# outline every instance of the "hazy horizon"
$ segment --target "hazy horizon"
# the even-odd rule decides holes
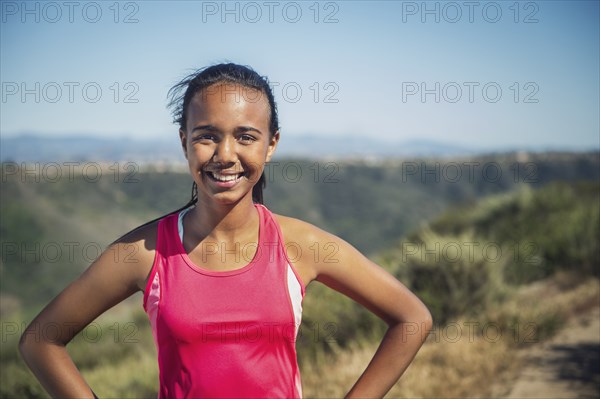
[[[3,136],[32,130],[51,137],[63,132],[82,132],[110,137],[125,135],[142,139],[162,137],[167,132],[177,132],[166,106],[168,89],[192,69],[227,60],[248,65],[269,78],[278,104],[282,131],[291,136],[313,131],[328,136],[360,136],[395,141],[430,140],[459,145],[476,145],[486,148],[525,148],[541,145],[554,148],[597,148],[600,144],[600,76],[599,2],[595,1],[449,2],[280,2],[264,3],[183,1],[179,2],[146,2],[84,3],[3,2],[0,42],[0,69],[3,75],[0,132]]]

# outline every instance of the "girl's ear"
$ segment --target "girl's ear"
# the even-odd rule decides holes
[[[185,131],[184,131],[181,129],[179,129],[179,132],[181,144],[184,155],[187,161],[187,137]]]
[[[267,154],[266,161],[269,162],[277,146],[280,136],[280,135],[279,131],[276,131],[273,136],[270,140],[268,149]]]

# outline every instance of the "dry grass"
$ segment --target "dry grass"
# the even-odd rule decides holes
[[[551,278],[522,288],[507,302],[490,311],[477,321],[458,320],[434,331],[430,336],[407,371],[386,397],[391,398],[470,398],[501,397],[508,393],[511,381],[523,365],[520,352],[551,336],[565,325],[571,316],[584,312],[598,302],[600,291],[599,279],[591,278],[585,281],[565,273],[560,273]],[[308,398],[341,398],[350,389],[370,360],[376,348],[375,343],[356,343],[351,349],[327,356],[323,355],[311,364],[307,362],[303,363],[302,373],[304,396]]]
[[[587,278],[564,272],[559,272],[552,277],[523,287],[508,300],[500,306],[489,309],[482,317],[486,322],[506,326],[513,326],[518,325],[522,333],[514,343],[522,346],[528,344],[540,342],[550,337],[564,326],[570,318],[589,309],[600,302],[600,283],[597,278],[587,277]]]
[[[490,391],[490,386],[482,381],[493,381],[510,367],[514,367],[515,356],[511,351],[507,350],[509,346],[505,340],[494,342],[475,336],[470,337],[465,329],[457,341],[454,336],[445,338],[443,332],[440,333],[441,337],[431,336],[402,378],[385,397],[392,398],[422,398],[441,397],[448,398],[485,397]],[[341,398],[351,387],[370,360],[377,347],[372,344],[365,344],[350,351],[346,351],[313,368],[307,365],[303,371],[304,396],[308,398]]]
[[[116,364],[105,364],[90,370],[81,371],[84,377],[91,387],[93,387],[98,397],[103,398],[155,398],[158,379],[158,374],[156,354],[149,351],[145,351],[139,350],[135,355],[126,357],[124,360]]]

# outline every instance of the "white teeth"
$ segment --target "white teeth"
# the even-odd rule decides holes
[[[232,175],[228,174],[227,175],[223,174],[220,174],[216,172],[211,172],[212,176],[217,180],[224,182],[225,182],[233,181],[237,179],[242,175],[240,174],[236,174]]]

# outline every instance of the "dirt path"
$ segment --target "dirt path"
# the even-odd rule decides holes
[[[514,383],[506,398],[510,399],[523,398],[561,398],[600,398],[600,306],[596,306],[590,311],[571,319],[566,327],[550,340],[526,352],[525,357],[526,365]]]

